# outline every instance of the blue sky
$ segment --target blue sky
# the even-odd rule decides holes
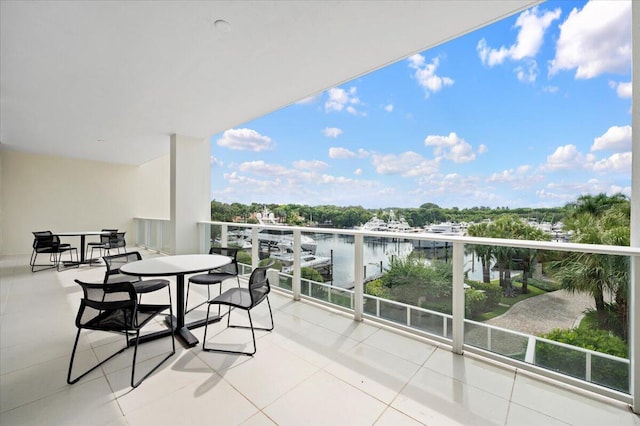
[[[583,194],[622,192],[630,196],[631,174],[631,1],[550,1],[499,22],[299,102],[211,138],[211,198],[223,202],[359,206],[367,208],[417,207],[430,201],[443,207],[559,207]]]

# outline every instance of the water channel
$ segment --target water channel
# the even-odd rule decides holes
[[[329,234],[309,234],[317,243],[317,249],[316,254],[320,256],[332,257],[333,263],[333,285],[348,288],[352,287],[354,280],[354,237],[349,235]],[[378,276],[388,268],[392,258],[406,258],[414,249],[413,242],[389,238],[365,237],[363,249],[364,272],[365,280],[369,280]],[[471,280],[482,280],[482,271],[481,267],[472,254],[465,254],[465,263],[464,270]],[[445,261],[451,261],[451,245],[447,248],[435,249],[418,249],[428,259],[436,258]],[[492,271],[492,279],[497,278],[497,273]]]

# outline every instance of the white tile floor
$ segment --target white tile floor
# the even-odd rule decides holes
[[[357,323],[345,316],[305,302],[296,302],[274,291],[271,295],[276,330],[259,333],[258,352],[253,358],[203,352],[200,346],[188,350],[177,344],[177,353],[135,391],[129,388],[131,350],[126,351],[74,385],[66,385],[67,366],[75,334],[74,319],[81,293],[73,279],[99,280],[105,270],[101,267],[86,267],[58,272],[51,270],[32,274],[27,267],[28,256],[7,256],[0,259],[0,425],[209,425],[453,425],[640,425],[640,419],[623,404],[587,395],[513,369],[499,367],[472,357],[454,355],[444,346],[408,337],[366,322]],[[98,360],[121,343],[121,339],[92,333],[83,337],[77,363],[80,368]],[[141,371],[169,349],[168,339],[142,344],[139,356]],[[225,330],[220,323],[210,328],[212,343],[232,344],[246,341],[247,335],[238,330]],[[266,310],[260,309],[258,320],[264,322]],[[202,340],[203,329],[194,332]]]

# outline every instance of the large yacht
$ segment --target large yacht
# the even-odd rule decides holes
[[[292,231],[288,229],[287,225],[277,222],[273,213],[271,212],[265,207],[262,212],[256,213],[256,218],[260,225],[276,226],[280,229],[263,229],[259,232],[258,236],[261,246],[274,246],[283,245],[293,247],[293,235]],[[302,250],[315,254],[317,249],[317,242],[312,238],[306,235],[301,235],[301,244]]]
[[[466,230],[468,226],[466,223],[442,222],[442,223],[427,225],[423,231],[416,234],[421,236],[428,235],[459,236],[463,236],[466,235]],[[423,240],[416,240],[413,240],[414,248],[444,248],[448,246],[447,241]]]

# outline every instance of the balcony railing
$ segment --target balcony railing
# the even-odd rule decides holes
[[[141,218],[134,218],[135,242],[136,246],[162,253],[170,253],[171,249],[170,240],[170,221],[167,219]]]
[[[294,264],[291,274],[278,273],[277,279],[272,279],[272,285],[291,294],[293,299],[305,298],[351,313],[356,321],[366,318],[450,345],[453,352],[462,354],[463,350],[559,380],[631,404],[631,359],[618,357],[495,326],[465,318],[464,277],[464,245],[524,248],[560,252],[572,252],[628,256],[637,264],[640,254],[640,248],[532,241],[384,232],[375,232],[341,229],[286,227],[292,238]],[[365,237],[446,242],[453,249],[450,258],[453,270],[453,279],[451,285],[451,314],[365,294],[365,268],[363,253]],[[301,278],[300,253],[302,235],[339,234],[353,239],[353,288],[343,288]],[[212,235],[219,235],[219,244],[228,245],[228,231],[244,230],[251,238],[252,265],[241,265],[241,274],[248,276],[259,261],[259,231],[267,229],[283,231],[283,226],[256,225],[219,222],[199,222],[201,239],[200,246],[203,252],[213,243]],[[143,241],[143,246],[153,250],[167,251],[163,245],[165,228],[164,221],[136,218],[136,231],[143,230],[144,239],[136,237],[136,242]],[[550,347],[559,355],[554,360],[538,355]],[[629,300],[629,306],[633,306],[633,300]]]

